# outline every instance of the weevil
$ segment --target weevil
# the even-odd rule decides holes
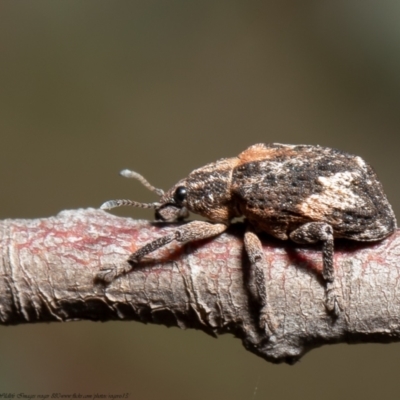
[[[378,241],[390,235],[396,228],[396,218],[380,183],[371,167],[360,157],[326,147],[310,145],[287,145],[274,143],[253,145],[235,157],[222,159],[195,170],[166,192],[153,186],[144,178],[135,172],[127,170],[122,171],[122,176],[135,178],[160,197],[158,202],[150,203],[140,203],[129,200],[114,200],[104,203],[101,208],[108,209],[125,205],[155,209],[156,220],[171,222],[187,219],[189,212],[201,215],[211,222],[193,221],[179,226],[172,232],[145,245],[129,256],[126,263],[100,271],[98,278],[108,283],[117,277],[132,270],[143,257],[173,241],[184,242],[198,240],[217,236],[226,230],[233,218],[244,217],[248,227],[244,237],[244,246],[250,262],[250,268],[256,288],[254,295],[260,305],[260,324],[269,324],[268,294],[266,289],[265,268],[266,262],[261,242],[256,233],[264,232],[282,240],[289,240],[302,244],[322,242],[322,274],[325,284],[325,307],[334,317],[338,317],[343,308],[335,288],[334,249],[334,238],[343,238],[358,241]]]

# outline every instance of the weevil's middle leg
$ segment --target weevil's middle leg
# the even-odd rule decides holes
[[[109,283],[119,276],[123,275],[132,271],[140,260],[147,255],[175,240],[178,242],[186,242],[204,239],[219,235],[227,229],[227,225],[223,224],[213,224],[208,222],[198,221],[194,221],[179,227],[171,233],[168,234],[148,243],[130,255],[127,261],[119,265],[115,265],[111,267],[107,267],[103,269],[98,273],[96,279]]]
[[[290,234],[290,238],[295,242],[300,243],[314,243],[322,241],[323,269],[322,275],[326,283],[326,295],[325,304],[328,311],[332,313],[336,317],[338,317],[342,308],[339,299],[340,298],[335,287],[335,279],[333,253],[334,253],[334,244],[333,229],[329,224],[321,222],[310,222],[299,227]]]
[[[268,298],[268,294],[266,286],[267,279],[266,278],[266,270],[267,264],[261,242],[257,235],[249,230],[247,230],[244,237],[244,241],[246,252],[249,258],[251,271],[250,276],[250,283],[255,289],[255,293],[253,293],[255,297],[261,306],[260,315],[260,327],[264,329],[270,337],[277,330],[278,326],[274,319],[273,314],[270,308],[270,304]]]

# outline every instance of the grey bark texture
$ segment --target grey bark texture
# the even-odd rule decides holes
[[[241,339],[247,349],[269,361],[293,363],[311,349],[328,343],[387,342],[399,341],[400,335],[400,235],[398,231],[384,241],[366,244],[348,241],[335,241],[335,265],[336,283],[343,309],[337,320],[328,314],[324,305],[324,284],[321,278],[322,258],[320,246],[302,246],[276,240],[263,235],[262,240],[267,261],[265,273],[271,319],[276,327],[271,337],[260,325],[260,310],[249,289],[249,264],[243,249],[244,224],[233,224],[227,232],[213,239],[184,245],[171,244],[150,255],[133,271],[107,285],[95,281],[95,277],[100,268],[125,261],[132,251],[174,229],[174,225],[157,224],[117,217],[98,209],[64,211],[54,217],[29,220],[5,220],[0,223],[1,258],[0,263],[0,322],[5,325],[25,323],[78,320],[129,320],[199,329],[214,336],[225,333],[230,333]]]

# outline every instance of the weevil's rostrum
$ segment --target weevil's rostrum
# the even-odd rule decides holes
[[[119,275],[130,271],[143,256],[173,240],[183,241],[200,239],[217,235],[225,230],[233,218],[244,216],[248,226],[244,241],[247,253],[251,262],[254,280],[254,295],[261,303],[261,321],[271,326],[268,315],[268,295],[266,291],[264,275],[265,263],[261,243],[255,234],[262,231],[282,240],[290,239],[298,243],[322,242],[323,276],[326,282],[326,306],[335,316],[339,316],[342,306],[334,285],[333,238],[343,238],[360,241],[378,241],[390,235],[396,228],[396,218],[373,169],[359,157],[330,148],[308,145],[258,144],[248,148],[236,157],[222,159],[195,170],[165,193],[153,187],[137,173],[125,171],[125,176],[135,177],[160,196],[159,202],[145,204],[124,200],[107,202],[102,206],[106,209],[121,205],[129,205],[155,208],[157,219],[170,222],[186,218],[190,212],[204,216],[213,223],[196,221],[178,227],[175,232],[164,239],[149,243],[130,256],[127,265],[101,271],[98,277],[109,282]]]

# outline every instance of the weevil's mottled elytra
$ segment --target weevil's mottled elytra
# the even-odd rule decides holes
[[[112,281],[115,277],[128,272],[147,254],[174,240],[182,242],[215,236],[225,231],[233,218],[244,216],[248,224],[244,242],[251,264],[254,295],[261,304],[261,322],[266,329],[273,330],[268,303],[264,272],[265,259],[261,244],[255,233],[262,231],[282,240],[290,239],[298,243],[322,242],[323,274],[326,284],[326,306],[335,316],[339,315],[342,306],[334,285],[333,238],[343,238],[360,241],[378,241],[390,235],[396,228],[396,218],[373,169],[359,157],[329,148],[307,145],[257,144],[250,147],[236,157],[222,159],[195,170],[165,193],[151,185],[139,174],[126,170],[121,173],[125,176],[136,178],[161,197],[158,202],[146,204],[125,200],[116,200],[105,203],[102,208],[107,209],[123,205],[130,205],[155,209],[156,219],[171,222],[186,218],[190,212],[204,216],[212,222],[194,221],[176,228],[174,232],[145,245],[130,256],[126,264],[101,271],[98,277],[108,282]]]

